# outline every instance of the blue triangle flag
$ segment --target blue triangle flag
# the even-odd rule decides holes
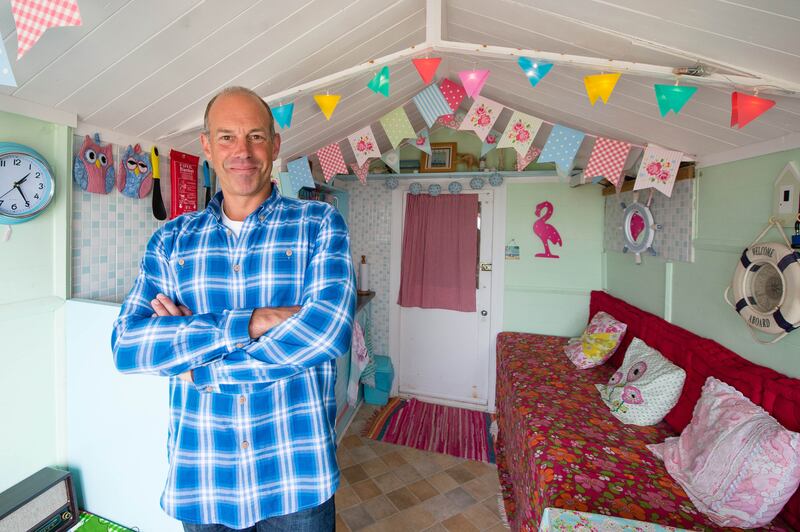
[[[539,62],[527,57],[520,57],[518,60],[518,64],[526,76],[533,87],[535,87],[549,72],[554,65],[550,63]]]
[[[11,68],[7,53],[1,35],[0,38],[0,85],[3,85],[13,87],[17,87],[17,84]]]
[[[282,129],[290,128],[293,114],[294,102],[289,103],[272,109],[272,113],[275,120]]]

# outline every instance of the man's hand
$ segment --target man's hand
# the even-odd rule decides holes
[[[176,305],[170,298],[163,294],[157,294],[156,298],[151,301],[151,305],[154,311],[151,317],[180,316],[191,316],[192,312],[188,308],[183,305]],[[187,382],[193,383],[192,373],[191,370],[178,375],[178,378]]]
[[[269,330],[283,322],[290,317],[300,311],[301,306],[293,306],[289,307],[264,307],[254,310],[249,323],[249,336],[254,339],[259,338]]]

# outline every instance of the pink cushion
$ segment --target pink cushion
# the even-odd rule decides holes
[[[679,437],[666,439],[664,443],[647,446],[663,460],[667,471],[684,489],[696,507],[718,525],[747,528],[764,526],[775,518],[800,484],[800,434],[785,429],[770,415],[731,386],[710,376],[704,385],[691,422]]]
[[[581,336],[570,340],[564,348],[564,352],[572,363],[580,369],[587,369],[601,365],[612,356],[619,346],[626,329],[626,324],[618,321],[612,316],[604,312],[598,312],[593,317]]]

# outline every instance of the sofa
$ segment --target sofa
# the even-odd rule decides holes
[[[506,513],[512,530],[537,530],[545,508],[552,507],[621,517],[692,530],[720,530],[695,508],[684,491],[667,473],[661,461],[644,446],[679,434],[690,421],[705,378],[711,375],[729,384],[774,416],[786,428],[800,432],[800,381],[748,361],[710,339],[703,338],[601,291],[591,292],[589,317],[602,310],[628,325],[623,341],[611,359],[597,368],[577,369],[562,352],[568,338],[504,331],[497,336],[497,461]],[[679,401],[662,422],[653,426],[624,425],[609,412],[594,385],[606,382],[624,358],[625,350],[636,336],[686,371],[686,379]],[[800,489],[771,524],[762,530],[800,530]]]

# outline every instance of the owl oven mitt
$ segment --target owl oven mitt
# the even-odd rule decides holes
[[[73,178],[76,184],[83,190],[91,193],[104,194],[110,193],[114,186],[115,180],[115,172],[113,160],[112,145],[108,144],[101,147],[99,133],[95,133],[93,140],[88,134],[75,156],[73,170]]]
[[[141,145],[137,144],[134,146],[128,145],[120,160],[119,168],[117,174],[117,188],[124,195],[133,198],[142,198],[148,195],[153,187],[153,181],[150,154],[142,152]]]

